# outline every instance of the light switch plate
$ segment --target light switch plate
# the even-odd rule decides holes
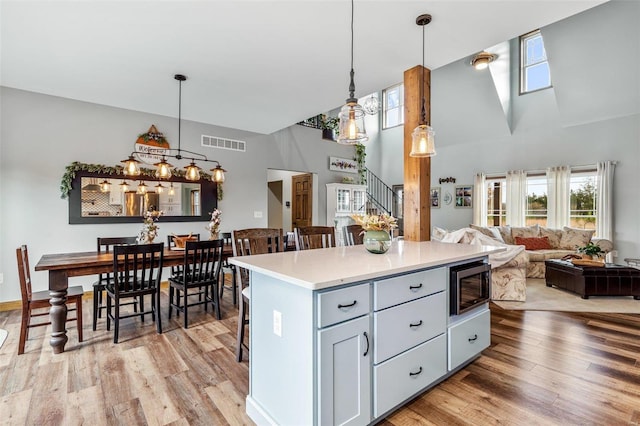
[[[254,211],[254,218],[262,218],[263,216],[263,215],[262,211]]]
[[[273,313],[273,330],[274,334],[280,337],[282,337],[282,316],[281,312],[274,310]]]

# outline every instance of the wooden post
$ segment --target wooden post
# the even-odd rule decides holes
[[[425,241],[430,240],[430,194],[431,158],[415,158],[408,156],[411,150],[413,130],[420,124],[421,108],[421,97],[420,86],[421,78],[424,78],[424,94],[427,122],[430,123],[430,70],[419,65],[404,72],[404,209],[403,223],[405,240],[416,241]]]

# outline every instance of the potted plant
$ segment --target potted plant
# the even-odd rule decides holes
[[[582,247],[577,247],[578,253],[582,254],[583,258],[588,259],[598,258],[605,254],[604,250],[599,246],[590,241],[588,244]]]
[[[320,126],[322,130],[322,135],[323,139],[332,140],[336,141],[336,138],[339,126],[339,119],[336,117],[332,117],[322,114],[320,118]]]

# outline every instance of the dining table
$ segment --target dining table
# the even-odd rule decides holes
[[[49,275],[50,311],[50,318],[52,329],[50,343],[54,354],[59,354],[64,352],[65,345],[68,340],[66,329],[67,310],[66,301],[69,284],[69,278],[74,277],[94,275],[113,271],[113,252],[108,253],[95,251],[75,252],[48,254],[44,254],[35,266],[34,271],[48,271]],[[163,267],[177,266],[184,264],[184,250],[165,247],[163,253]],[[231,244],[225,244],[223,251],[223,260],[233,256]]]

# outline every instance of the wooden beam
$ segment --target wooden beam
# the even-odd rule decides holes
[[[426,120],[430,124],[430,70],[419,65],[404,72],[404,209],[403,216],[404,238],[411,241],[425,241],[430,240],[430,180],[431,173],[430,158],[414,158],[409,156],[411,149],[413,130],[420,124],[421,108],[421,100],[420,83],[423,78],[426,115]]]

